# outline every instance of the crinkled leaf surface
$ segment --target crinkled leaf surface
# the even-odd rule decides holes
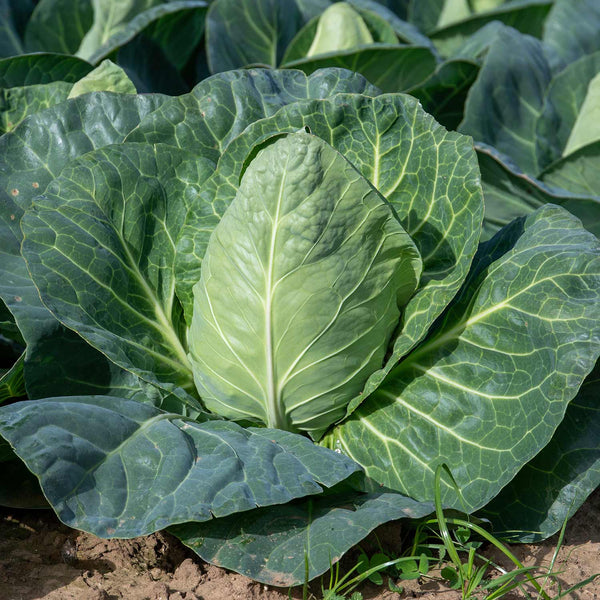
[[[517,475],[483,511],[484,515],[492,521],[494,528],[513,538],[516,530],[519,541],[527,542],[543,540],[558,531],[566,520],[574,514],[590,493],[600,485],[600,406],[599,398],[600,386],[600,367],[597,365],[568,407],[564,418],[548,445],[520,471]]]
[[[305,437],[277,430],[244,428],[227,421],[198,422],[134,401],[111,397],[90,396],[15,403],[0,410],[0,431],[32,472],[38,476],[44,493],[63,522],[103,537],[132,537],[151,533],[173,524],[189,521],[201,521],[262,506],[286,503],[293,499],[319,493],[345,479],[358,470],[358,466],[345,457],[314,445]],[[90,428],[90,423],[102,424]]]
[[[126,141],[144,141],[154,143],[165,143],[185,149],[197,155],[217,161],[225,147],[249,125],[255,121],[272,115],[284,105],[310,98],[323,98],[342,92],[353,92],[373,96],[381,92],[360,75],[343,70],[331,68],[319,71],[308,77],[300,71],[255,69],[232,71],[216,75],[201,82],[189,93],[166,101],[163,106],[145,119],[128,137]]]
[[[189,341],[195,382],[205,405],[214,412],[231,419],[258,421],[279,429],[308,431],[314,438],[345,414],[347,403],[360,392],[370,374],[382,365],[387,344],[399,318],[399,310],[417,288],[421,272],[421,258],[413,242],[397,221],[389,205],[349,162],[318,137],[300,132],[278,139],[260,151],[245,171],[237,196],[212,234],[203,262],[200,281],[194,288],[194,309]]]
[[[126,144],[99,149],[70,164],[36,201],[22,219],[24,238],[22,250],[33,279],[45,304],[64,324],[78,333],[117,364],[152,383],[170,383],[192,390],[193,386],[185,348],[185,329],[179,303],[175,295],[173,274],[174,242],[191,201],[197,197],[197,188],[212,169],[211,163],[190,157],[181,149],[143,144]]]
[[[591,188],[583,188],[581,182],[576,186],[570,180],[562,181],[557,175],[556,182],[560,187],[553,185],[550,176],[546,183],[525,173],[508,158],[486,144],[478,143],[476,147],[480,169],[485,201],[484,233],[483,238],[488,239],[500,229],[516,218],[530,213],[548,203],[561,205],[582,220],[584,227],[596,235],[600,237],[600,197],[593,195]]]
[[[478,169],[470,140],[455,133],[449,133],[422,111],[415,99],[400,95],[383,95],[373,98],[357,95],[341,94],[328,100],[297,103],[281,109],[276,115],[252,125],[228,147],[220,160],[217,173],[207,184],[204,194],[213,204],[215,212],[223,212],[235,196],[243,166],[254,144],[278,132],[291,132],[307,127],[346,157],[361,173],[392,204],[403,227],[412,237],[423,258],[423,272],[418,291],[403,309],[402,326],[384,370],[374,374],[364,393],[374,390],[388,370],[426,334],[430,326],[455,295],[466,276],[479,239],[483,208]],[[196,272],[196,282],[210,232],[203,215],[190,214],[178,244],[177,271],[179,280]],[[184,251],[193,248],[193,255],[187,256]],[[180,291],[189,283],[181,282]]]
[[[72,55],[76,53],[84,37],[92,25],[94,17],[92,0],[40,0],[27,23],[25,34],[25,45],[27,52],[54,52],[66,55]]]
[[[273,509],[260,509],[211,521],[204,524],[187,523],[175,526],[169,530],[205,560],[238,572],[269,585],[286,586],[299,585],[324,573],[347,551],[363,539],[377,526],[388,521],[404,518],[420,518],[432,512],[434,507],[394,493],[366,494],[347,493],[313,498]],[[308,563],[308,573],[305,572],[305,559]]]
[[[60,324],[42,304],[20,253],[22,237],[20,222],[23,210],[29,206],[33,197],[44,191],[47,185],[70,160],[95,148],[121,141],[143,116],[158,107],[164,98],[160,96],[125,96],[99,93],[84,99],[77,99],[55,106],[30,117],[12,132],[0,137],[0,172],[4,191],[0,191],[0,294],[13,314],[28,346],[25,373],[29,396],[33,398],[70,393],[89,393],[90,389],[103,393],[132,394],[136,378],[126,372],[116,372],[106,358]],[[63,351],[68,352],[69,360],[65,360]],[[82,388],[81,375],[87,378]]]
[[[0,172],[2,189],[8,193],[21,208],[28,208],[32,198],[44,191],[48,183],[58,175],[67,162],[99,147],[114,143],[120,143],[140,122],[147,115],[157,109],[166,99],[161,95],[125,96],[107,92],[84,98],[78,98],[47,109],[26,120],[13,133],[0,137]]]
[[[597,238],[583,229],[579,221],[560,207],[546,206],[531,215],[514,222],[481,247],[465,285],[431,336],[396,367],[373,395],[364,402],[349,419],[335,429],[328,443],[345,451],[365,468],[367,474],[380,484],[420,500],[432,500],[434,493],[434,472],[437,465],[444,462],[452,472],[468,510],[479,508],[495,496],[517,471],[548,443],[585,376],[590,372],[600,351],[599,310],[600,250]],[[442,486],[442,498],[445,505],[463,506],[450,482]]]
[[[25,118],[30,115],[62,102],[67,99],[72,87],[71,83],[59,81],[52,83],[9,88],[11,89],[0,88],[0,135],[12,130]]]
[[[0,192],[0,274],[0,295],[4,298],[14,314],[27,344],[25,367],[27,393],[30,398],[41,398],[54,395],[66,395],[78,393],[114,393],[126,397],[137,395],[140,391],[140,383],[133,374],[118,368],[103,355],[81,339],[78,335],[62,326],[50,312],[43,306],[20,253],[22,235],[20,227],[21,210],[11,197]]]
[[[313,0],[307,3],[296,0],[257,0],[240,4],[237,0],[213,0],[207,15],[206,30],[206,41],[209,69],[214,73],[230,70],[254,64],[260,64],[275,67],[279,64],[287,46],[302,26],[329,6],[329,0]]]
[[[61,102],[67,98],[73,83],[90,72],[91,65],[75,57],[53,54],[36,54],[17,56],[0,60],[0,134],[11,131],[27,116]]]
[[[343,68],[359,73],[384,92],[399,92],[407,90],[422,82],[436,69],[436,57],[428,47],[404,46],[393,44],[382,44],[374,43],[352,50],[338,51],[298,60],[287,63],[283,67],[298,69],[310,74],[319,69],[334,67]]]

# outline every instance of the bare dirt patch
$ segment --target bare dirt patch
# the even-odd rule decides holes
[[[285,600],[289,598],[288,591],[268,587],[241,576],[202,562],[176,539],[165,532],[130,540],[103,540],[89,534],[75,531],[61,524],[51,511],[27,511],[2,508],[0,512],[0,600]],[[600,491],[596,491],[569,523],[564,543],[555,566],[564,589],[600,571]],[[461,596],[436,582],[418,581],[404,583],[405,591],[401,594],[389,591],[382,586],[364,585],[360,589],[365,600],[399,600],[403,598],[418,598],[422,600],[456,600]],[[512,547],[514,553],[527,565],[547,566],[551,561],[556,543],[556,537],[538,545],[518,545]],[[600,600],[600,577],[588,586],[569,595],[572,600]],[[387,530],[380,531],[387,547],[392,537]],[[502,564],[502,558],[488,549],[488,555]],[[302,599],[301,590],[291,591],[291,598]],[[513,593],[508,599],[524,598],[520,593]],[[321,589],[318,581],[313,591]],[[351,555],[346,564],[353,564]],[[557,593],[555,587],[548,590]]]

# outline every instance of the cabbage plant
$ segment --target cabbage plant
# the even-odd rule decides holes
[[[444,479],[441,491],[445,506],[473,512],[489,504],[537,454],[557,441],[570,404],[600,355],[600,250],[598,240],[564,209],[550,204],[513,222],[479,245],[484,208],[477,160],[471,138],[444,129],[408,95],[382,94],[358,75],[330,68],[307,76],[298,71],[253,70],[228,72],[203,81],[191,94],[175,97],[98,93],[74,98],[31,116],[0,140],[2,263],[1,295],[28,347],[21,367],[30,401],[16,401],[0,409],[3,461],[22,463],[38,478],[46,499],[65,523],[104,537],[132,537],[167,527],[205,559],[274,585],[293,585],[320,574],[375,527],[392,519],[421,517],[431,512],[436,468],[445,463],[455,479]],[[593,466],[576,499],[560,497],[561,510],[571,510],[597,485]]]

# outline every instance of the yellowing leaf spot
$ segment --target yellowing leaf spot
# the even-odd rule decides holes
[[[37,182],[33,182],[32,185],[32,187],[36,189],[39,188],[39,183]]]
[[[14,299],[16,302],[20,302],[22,301],[22,297],[18,296],[15,296]]]
[[[14,216],[16,215],[12,214],[11,213],[10,218],[13,222],[14,221],[16,217]]]
[[[11,193],[13,196],[17,196],[19,194],[19,190],[15,188],[11,190]]]

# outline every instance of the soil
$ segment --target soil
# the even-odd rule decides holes
[[[30,511],[0,508],[0,600],[282,600],[302,598],[302,589],[285,590],[273,588],[253,582],[245,577],[202,562],[175,538],[163,532],[146,537],[129,540],[105,540],[70,529],[59,522],[51,511]],[[597,490],[568,524],[564,542],[554,567],[563,590],[600,572],[600,490]],[[404,592],[389,592],[387,582],[383,586],[363,585],[358,588],[365,600],[400,600],[404,598],[417,598],[421,600],[459,600],[460,594],[431,579],[402,582]],[[549,566],[558,540],[556,536],[541,544],[512,546],[513,552],[527,565]],[[568,598],[574,600],[600,600],[600,577],[585,587],[569,593]],[[378,530],[379,541],[387,545],[399,535],[398,525],[388,525]],[[505,567],[511,567],[489,548],[483,553]],[[546,588],[552,598],[560,592],[556,583],[548,582]],[[340,571],[356,562],[356,554],[350,553]],[[314,598],[322,598],[320,581],[313,583]],[[511,600],[527,597],[517,590],[504,597]],[[327,576],[322,584],[327,587]]]

